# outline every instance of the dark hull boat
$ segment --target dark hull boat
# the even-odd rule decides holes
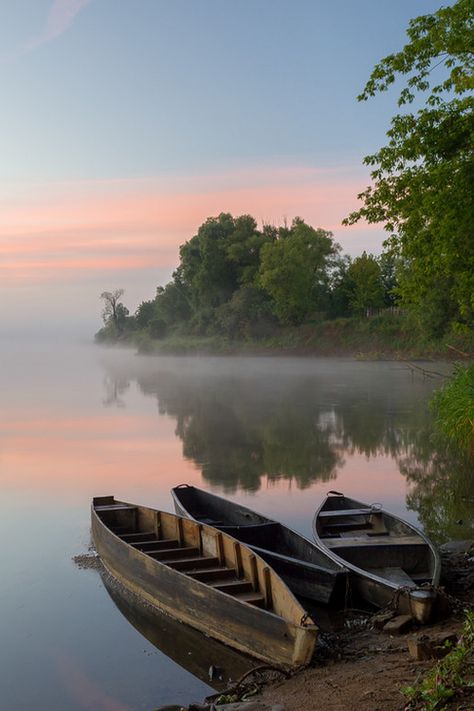
[[[303,608],[280,578],[265,561],[243,544],[226,534],[208,526],[164,512],[115,500],[110,496],[94,498],[91,513],[93,541],[105,568],[124,585],[147,601],[179,620],[233,647],[261,660],[284,667],[295,667],[309,663],[315,646],[317,629]]]
[[[303,536],[284,525],[240,505],[195,487],[187,485],[181,485],[171,490],[176,512],[193,520],[210,525],[231,535],[245,544],[270,564],[292,591],[296,595],[321,603],[343,602],[346,594],[347,571],[342,564],[336,561]]]
[[[346,566],[350,570],[352,591],[374,606],[381,608],[396,602],[400,611],[411,615],[420,622],[426,622],[430,619],[436,595],[433,589],[438,585],[441,568],[439,555],[434,546],[423,533],[407,522],[385,511],[378,505],[368,505],[334,492],[329,494],[315,515],[313,523],[314,538],[317,544],[323,548],[334,561]]]

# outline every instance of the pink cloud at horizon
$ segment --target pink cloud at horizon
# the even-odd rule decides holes
[[[171,270],[177,265],[179,245],[192,237],[205,219],[223,212],[230,212],[235,215],[250,213],[260,222],[278,223],[299,215],[315,226],[334,231],[336,240],[369,231],[373,233],[381,228],[363,225],[347,228],[341,226],[341,219],[357,206],[357,194],[365,187],[362,178],[348,176],[344,168],[340,176],[334,168],[327,171],[291,167],[275,169],[270,176],[268,168],[249,170],[247,180],[245,170],[240,170],[219,176],[192,177],[148,180],[98,181],[19,187],[11,186],[0,202],[0,275],[3,280],[12,283],[75,279],[93,271],[136,270],[165,267]],[[362,244],[355,252],[360,253],[365,248]]]

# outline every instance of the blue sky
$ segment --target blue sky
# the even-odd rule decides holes
[[[52,320],[62,320],[59,294],[74,301],[78,322],[97,322],[97,291],[118,286],[126,288],[132,309],[167,278],[176,264],[178,245],[191,236],[206,217],[221,211],[250,212],[257,218],[276,221],[299,214],[315,225],[332,230],[346,252],[380,251],[383,232],[377,228],[340,229],[340,219],[357,204],[355,195],[369,183],[368,171],[362,165],[362,157],[381,146],[396,105],[396,90],[362,104],[355,100],[378,59],[403,47],[408,19],[437,10],[442,3],[428,0],[324,0],[16,0],[0,6],[0,78],[3,96],[0,117],[0,195],[5,215],[0,220],[0,245],[4,261],[2,291],[15,297],[19,309],[27,310],[32,298],[41,298]]]

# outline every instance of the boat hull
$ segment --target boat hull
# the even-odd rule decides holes
[[[316,513],[313,522],[314,541],[335,560],[346,566],[350,574],[350,587],[352,595],[378,608],[392,606],[404,614],[409,614],[422,624],[429,621],[435,608],[436,594],[435,589],[439,582],[440,572],[440,559],[435,547],[423,533],[407,522],[383,510],[379,505],[371,507],[340,495],[328,496]],[[417,577],[422,578],[419,584],[415,581]],[[421,574],[423,568],[427,573]]]
[[[264,661],[286,667],[293,667],[307,664],[312,656],[317,634],[315,625],[305,626],[293,623],[267,610],[263,610],[238,600],[155,560],[145,553],[130,546],[110,530],[92,508],[92,533],[97,552],[107,570],[127,588],[153,605],[181,621],[245,653]]]
[[[193,504],[193,496],[199,497],[201,512],[210,516],[206,520],[220,530],[224,531],[249,546],[268,562],[295,595],[323,604],[343,604],[347,593],[347,569],[342,565],[333,561],[324,551],[300,534],[286,526],[244,507],[210,493],[191,486],[182,485],[171,490],[176,514],[198,521],[197,513]],[[211,520],[210,513],[214,513],[219,509],[219,522]],[[206,501],[211,508],[206,510]],[[277,541],[281,542],[280,548]]]

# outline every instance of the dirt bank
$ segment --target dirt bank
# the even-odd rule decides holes
[[[411,657],[408,650],[408,640],[425,635],[430,639],[441,639],[455,633],[458,638],[462,632],[463,609],[474,604],[474,555],[469,541],[442,546],[443,572],[442,583],[451,603],[451,610],[447,618],[434,624],[411,630],[403,634],[391,636],[372,627],[370,619],[358,629],[346,629],[337,636],[337,652],[321,666],[312,666],[285,681],[278,681],[264,688],[261,697],[263,702],[270,703],[278,701],[284,705],[285,711],[317,710],[332,711],[403,711],[407,704],[407,699],[402,692],[403,687],[412,685],[426,674],[436,662],[432,660],[418,661]],[[474,709],[474,695],[468,688],[463,694],[452,699],[443,709]]]
[[[283,682],[277,682],[263,690],[261,700],[268,703],[278,701],[284,705],[285,711],[298,711],[309,709],[329,711],[402,711],[407,702],[401,688],[411,685],[432,667],[434,661],[416,661],[409,656],[407,642],[413,632],[395,637],[391,637],[382,632],[367,630],[346,637],[342,659],[330,661],[325,667],[311,667]],[[429,634],[459,634],[462,626],[459,621],[451,620],[440,625],[431,626],[423,631]]]

